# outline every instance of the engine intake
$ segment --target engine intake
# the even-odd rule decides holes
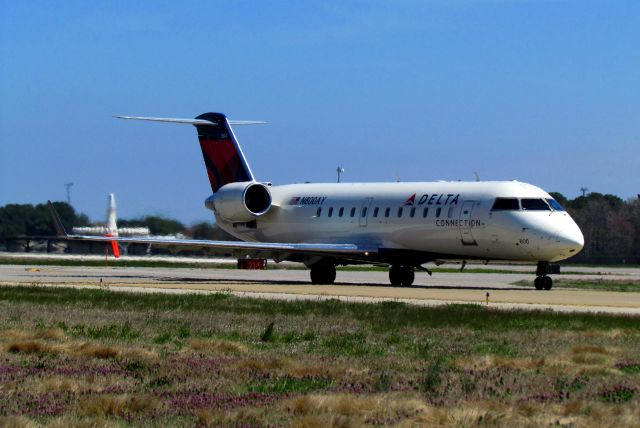
[[[234,222],[247,222],[252,220],[267,213],[271,207],[272,201],[269,189],[265,184],[253,182],[235,182],[223,186],[211,197],[205,203],[206,206],[214,210],[215,214],[226,221]]]

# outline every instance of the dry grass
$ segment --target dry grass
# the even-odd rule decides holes
[[[339,364],[329,364],[309,358],[304,360],[296,360],[283,356],[277,355],[264,358],[251,357],[239,361],[237,365],[239,369],[254,371],[265,374],[269,374],[281,376],[304,377],[318,377],[335,379],[342,378],[346,380],[356,378],[362,381],[368,380],[368,370],[361,370],[351,369],[343,367]]]
[[[535,370],[543,368],[546,363],[546,358],[510,358],[492,355],[482,355],[484,356],[468,357],[457,361],[457,365],[462,368],[467,369],[485,370],[493,368],[504,368],[516,370]]]
[[[137,360],[149,361],[158,359],[158,352],[136,347],[104,345],[93,342],[69,342],[51,345],[40,340],[23,340],[21,341],[12,341],[5,345],[5,351],[13,353],[36,354],[60,354],[64,355],[104,359],[115,358],[127,358]]]
[[[124,394],[120,395],[103,395],[90,397],[78,402],[78,413],[89,416],[122,416],[127,414],[151,411],[158,409],[161,403],[154,397],[147,395],[137,395]]]
[[[578,354],[591,353],[608,355],[608,354],[612,353],[612,350],[609,350],[601,346],[587,345],[580,345],[572,348],[571,352],[574,354]]]
[[[29,419],[25,417],[19,416],[0,416],[0,428],[34,428],[37,426],[34,422]]]
[[[70,378],[58,377],[46,379],[39,383],[36,389],[44,393],[51,392],[77,392],[85,388],[85,384]]]
[[[49,345],[41,341],[29,340],[21,341],[10,342],[6,347],[7,352],[15,353],[36,354],[40,354],[49,353],[53,350]]]
[[[247,347],[241,344],[235,342],[224,340],[214,340],[192,339],[189,343],[190,348],[197,351],[210,351],[223,353],[238,354],[245,354],[247,351]]]
[[[249,426],[267,426],[271,425],[266,415],[266,411],[262,409],[246,408],[230,411],[216,411],[204,409],[196,411],[196,416],[198,420],[198,425],[205,427]]]
[[[283,406],[285,411],[293,416],[292,425],[296,427],[321,427],[360,426],[366,423],[382,423],[387,422],[397,423],[409,420],[419,423],[419,418],[430,409],[428,405],[414,398],[397,394],[364,395],[342,394],[311,394],[284,401]]]
[[[576,364],[590,366],[597,366],[603,368],[611,368],[613,364],[614,360],[613,356],[618,353],[618,350],[614,348],[606,348],[601,346],[587,345],[579,345],[573,347],[571,350],[571,361]]]
[[[50,328],[48,329],[41,329],[34,331],[19,330],[11,329],[0,332],[0,341],[40,340],[57,341],[62,341],[67,340],[67,336],[61,328]]]
[[[56,418],[46,425],[47,428],[112,428],[121,427],[122,425],[104,418],[105,417],[86,417],[79,419],[75,417],[64,416],[62,417]]]
[[[78,344],[71,344],[65,348],[66,352],[73,355],[97,358],[114,358],[120,356],[122,352],[118,349],[112,346],[108,346],[92,343],[82,343]]]
[[[464,427],[487,426],[510,427],[532,427],[553,425],[583,427],[637,427],[640,419],[640,406],[637,402],[618,407],[599,403],[586,403],[579,401],[573,401],[563,404],[522,403],[514,405],[507,405],[495,400],[461,403],[454,406],[435,407],[415,398],[392,394],[362,396],[345,394],[324,395],[320,394],[312,394],[292,399],[283,403],[286,412],[292,416],[291,423],[294,427],[322,427],[365,426],[379,424],[384,424],[402,427],[424,426],[439,427]]]
[[[494,355],[487,355],[466,357],[456,361],[456,365],[464,369],[485,370],[499,368],[523,371],[533,370],[538,371],[542,370],[548,373],[558,375],[562,374],[597,373],[613,372],[616,358],[621,352],[620,348],[592,345],[575,345],[567,352],[563,352],[543,358],[511,358]]]

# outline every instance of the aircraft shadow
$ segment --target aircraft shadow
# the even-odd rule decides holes
[[[509,287],[485,287],[454,285],[449,286],[441,285],[413,285],[408,287],[400,286],[395,286],[383,283],[363,283],[341,282],[335,282],[334,286],[338,287],[342,286],[359,287],[378,287],[403,289],[404,288],[413,289],[436,290],[434,289],[451,290],[504,291],[535,291],[535,288]],[[192,278],[184,277],[180,278],[172,277],[156,278],[159,281],[163,282],[186,283],[221,283],[223,284],[231,282],[238,284],[286,285],[312,285],[307,281],[285,280],[267,280],[245,279],[236,279]]]
[[[45,274],[47,275],[23,275],[25,276],[79,278],[87,279],[92,278],[98,279],[101,278],[106,280],[113,279],[129,279],[152,280],[164,283],[196,283],[227,284],[231,283],[238,284],[284,285],[297,286],[311,285],[309,281],[303,280],[279,280],[257,279],[204,278],[186,277],[160,277],[143,275],[57,275]],[[387,283],[369,283],[335,282],[334,286],[338,287],[342,286],[359,287],[379,287],[404,289],[402,288],[429,290],[465,290],[488,291],[520,291],[525,292],[532,291],[536,291],[533,287],[529,288],[519,287],[487,287],[456,285],[413,285],[408,287],[400,286],[394,286]]]

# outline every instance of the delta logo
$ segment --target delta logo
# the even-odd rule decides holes
[[[414,193],[408,198],[404,204],[404,206],[413,206],[415,201],[416,193]]]
[[[457,205],[459,200],[460,194],[422,194],[417,202],[416,201],[417,194],[415,193],[409,196],[402,206],[429,205]]]

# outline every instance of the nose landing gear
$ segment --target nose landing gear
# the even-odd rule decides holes
[[[549,262],[539,261],[537,266],[536,273],[537,277],[534,281],[534,285],[537,290],[550,290],[553,286],[553,281],[551,277],[547,276],[549,272]]]
[[[534,281],[535,288],[538,290],[549,290],[551,289],[553,285],[553,281],[551,277],[547,276],[538,276]]]
[[[392,265],[389,270],[389,275],[390,283],[395,286],[410,286],[413,284],[415,277],[414,271],[412,266]]]

